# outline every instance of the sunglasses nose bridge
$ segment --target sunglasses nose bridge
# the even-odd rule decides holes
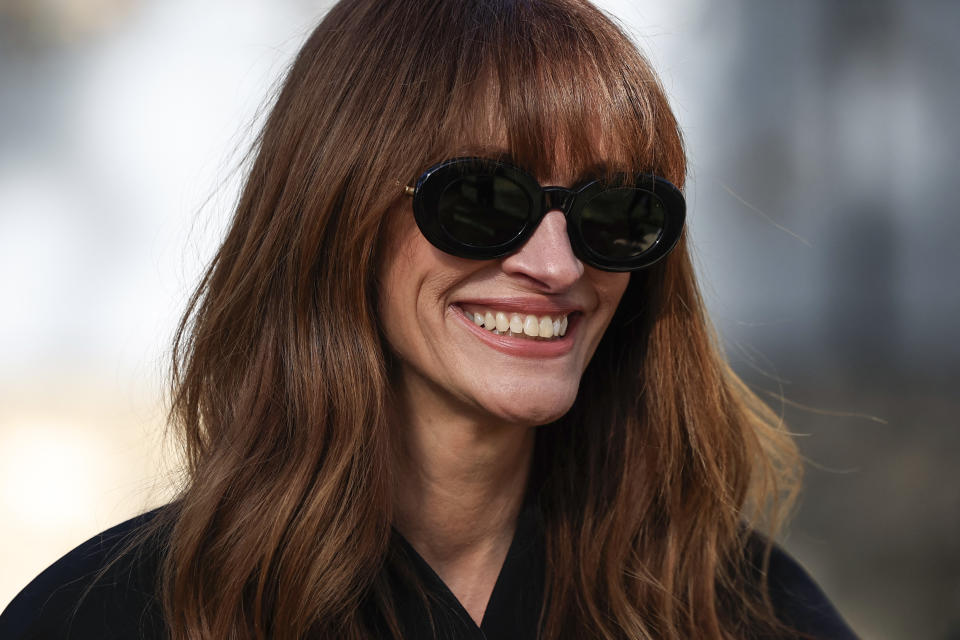
[[[566,216],[573,198],[574,192],[563,187],[550,186],[542,188],[543,194],[543,213],[553,210],[560,210]]]

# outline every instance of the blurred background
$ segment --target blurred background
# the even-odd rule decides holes
[[[688,188],[691,234],[707,300],[735,368],[787,418],[808,461],[806,490],[784,544],[801,560],[863,638],[960,639],[960,452],[958,374],[960,370],[960,250],[960,175],[960,4],[949,0],[672,0],[609,0],[598,3],[624,23],[660,72],[686,136],[691,161]],[[163,443],[163,382],[173,325],[227,221],[239,181],[234,168],[249,141],[268,93],[328,4],[301,0],[0,0],[0,609],[39,571],[87,537],[167,498],[177,479],[176,461]]]

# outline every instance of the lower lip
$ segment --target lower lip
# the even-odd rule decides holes
[[[463,309],[456,305],[451,305],[455,315],[463,322],[468,330],[493,349],[512,356],[535,358],[545,358],[558,357],[564,355],[570,351],[574,344],[573,337],[578,318],[569,324],[567,332],[563,337],[547,340],[538,340],[530,338],[521,338],[495,334],[491,331],[477,325],[467,316]]]

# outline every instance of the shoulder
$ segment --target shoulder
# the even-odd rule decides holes
[[[130,519],[91,538],[55,562],[23,589],[0,615],[0,638],[15,640],[65,638],[81,639],[158,638],[165,636],[156,586],[166,536],[157,529],[164,507]]]
[[[765,581],[776,615],[786,625],[807,637],[823,640],[856,640],[857,636],[847,624],[816,582],[804,568],[782,548],[774,543],[769,558]],[[759,570],[761,557],[766,541],[759,536],[753,536],[751,554]]]

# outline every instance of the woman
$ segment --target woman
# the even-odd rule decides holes
[[[343,0],[332,9],[299,52],[261,134],[232,225],[190,304],[175,341],[172,418],[184,440],[189,480],[176,502],[111,530],[68,555],[25,590],[4,614],[11,637],[332,638],[705,638],[853,636],[807,575],[753,530],[775,528],[794,491],[798,456],[777,419],[733,376],[715,345],[701,304],[683,235],[685,158],[677,125],[653,72],[625,36],[605,15],[581,0]]]

